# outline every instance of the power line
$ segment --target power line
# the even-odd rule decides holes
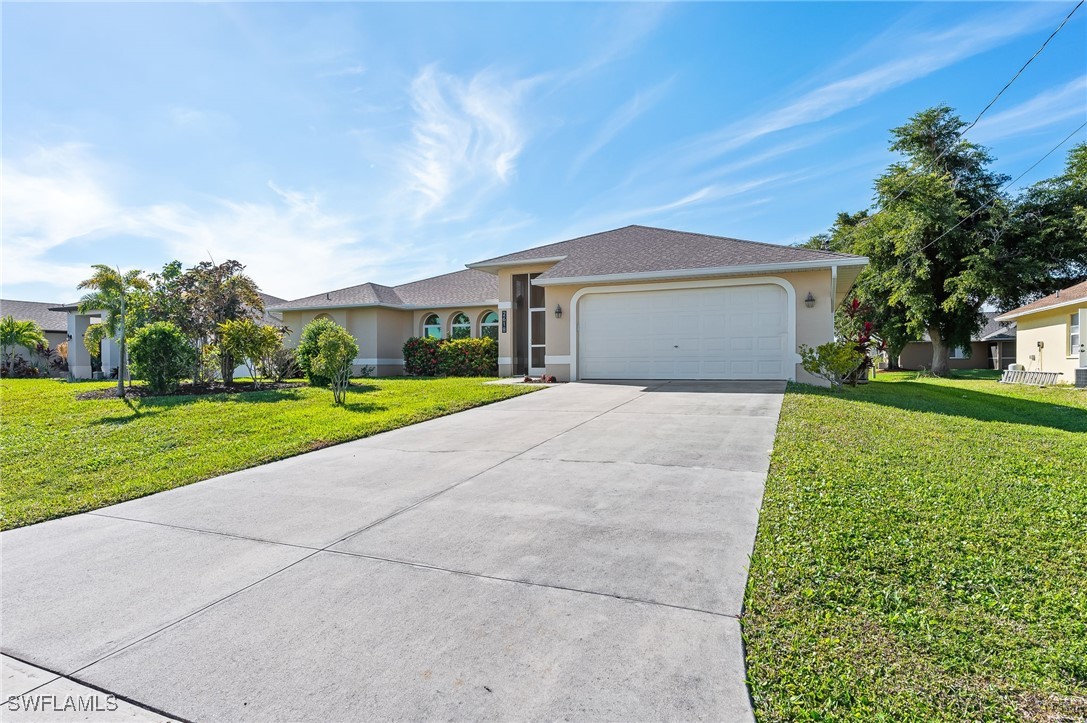
[[[985,114],[1020,76],[1029,65],[1036,59],[1049,43],[1061,30],[1078,10],[1087,0],[1080,0],[1033,54],[1019,69],[1013,76],[966,127],[957,133],[959,139],[963,138],[967,132],[974,128]],[[913,179],[907,186],[900,191],[887,203],[883,207],[898,200],[918,182],[920,176]],[[863,227],[883,211],[882,207],[859,224]],[[931,161],[932,166],[939,162],[951,148],[948,148],[938,154],[936,158]]]

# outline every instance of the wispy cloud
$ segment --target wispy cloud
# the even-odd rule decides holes
[[[483,71],[467,79],[441,72],[436,66],[428,66],[417,75],[410,87],[411,104],[414,112],[411,143],[402,153],[411,191],[417,195],[416,216],[420,218],[442,207],[458,192],[470,191],[474,194],[509,182],[516,170],[516,162],[526,140],[526,132],[520,117],[522,99],[534,81],[505,78],[493,71]]]
[[[1047,90],[1020,104],[982,119],[971,131],[969,136],[979,141],[990,142],[994,140],[1023,134],[1052,126],[1073,119],[1084,120],[1087,116],[1087,74],[1071,81],[1064,85]]]
[[[66,299],[88,271],[85,265],[56,261],[70,256],[65,249],[88,240],[103,241],[113,238],[141,238],[160,245],[166,255],[190,264],[210,256],[218,259],[235,258],[248,265],[248,272],[268,292],[291,297],[313,292],[313,288],[359,283],[362,278],[383,278],[382,268],[399,261],[403,250],[377,239],[361,236],[359,219],[324,211],[320,196],[269,183],[270,198],[263,202],[243,202],[222,198],[210,199],[208,207],[199,211],[179,201],[137,206],[120,202],[111,185],[124,174],[98,160],[87,146],[68,144],[37,148],[23,156],[3,158],[3,284],[45,284],[56,290],[57,299]]]
[[[569,176],[576,175],[590,158],[611,142],[615,137],[640,116],[655,105],[663,98],[675,76],[646,89],[640,90],[607,118],[603,122],[590,142],[575,159],[570,169]]]
[[[667,3],[631,3],[626,5],[606,6],[607,12],[600,22],[602,26],[598,35],[603,40],[595,46],[595,51],[580,64],[562,75],[563,84],[581,79],[615,62],[627,57],[636,51],[645,39],[659,27],[669,8]],[[614,7],[619,9],[613,12]]]
[[[986,17],[978,16],[940,32],[919,32],[899,39],[900,56],[822,84],[779,107],[748,116],[719,130],[695,139],[687,145],[684,161],[692,165],[723,154],[771,134],[824,120],[869,101],[874,97],[1045,26],[1051,21],[1053,14],[1049,8],[1042,10],[1032,7],[1015,12],[1003,12]]]

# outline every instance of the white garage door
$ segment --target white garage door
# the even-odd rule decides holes
[[[792,375],[789,362],[787,296],[783,288],[774,284],[672,290],[587,294],[579,300],[578,337],[578,376],[583,379],[786,379]]]

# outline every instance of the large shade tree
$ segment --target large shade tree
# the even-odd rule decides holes
[[[142,292],[147,292],[151,286],[140,270],[134,269],[123,273],[119,270],[102,264],[92,265],[93,275],[79,284],[78,288],[91,290],[80,299],[78,306],[79,313],[98,311],[105,312],[100,323],[91,325],[84,334],[84,345],[93,356],[98,356],[101,342],[108,337],[116,341],[120,350],[117,379],[119,396],[125,396],[124,380],[126,369],[126,342],[136,326],[127,324],[130,303]]]
[[[878,328],[892,350],[927,333],[933,343],[932,373],[947,375],[951,348],[966,347],[983,322],[982,307],[992,294],[993,249],[999,245],[1007,225],[1008,209],[1000,194],[1005,177],[990,170],[991,158],[986,150],[959,135],[966,124],[945,105],[921,111],[892,132],[890,148],[904,156],[875,181],[878,213],[868,216],[842,215],[831,233],[812,239],[811,245],[866,255],[871,263],[858,282],[858,294],[876,310]]]

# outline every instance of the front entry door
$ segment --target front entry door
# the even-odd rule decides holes
[[[512,275],[512,315],[514,323],[513,356],[513,373],[540,377],[545,371],[545,338],[546,313],[544,288],[532,285],[530,281],[540,275],[539,273]]]

